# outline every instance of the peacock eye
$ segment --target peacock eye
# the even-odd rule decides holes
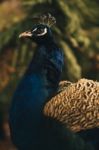
[[[42,36],[46,34],[47,32],[47,28],[45,27],[46,28],[40,27],[36,27],[38,28],[34,28],[32,31],[33,35],[38,36]]]
[[[40,33],[44,32],[44,29],[43,28],[39,28],[38,27],[37,32]]]
[[[32,32],[38,34],[44,32],[44,29],[42,28],[36,28],[32,30]]]

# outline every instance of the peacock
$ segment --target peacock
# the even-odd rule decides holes
[[[99,83],[90,80],[82,79],[76,83],[72,83],[68,81],[64,81],[60,82],[62,70],[64,62],[64,58],[62,50],[58,47],[53,36],[52,32],[51,27],[56,21],[54,17],[48,14],[35,18],[39,21],[33,25],[33,28],[27,31],[20,34],[19,37],[22,38],[28,38],[32,41],[37,43],[38,47],[35,51],[32,59],[29,66],[19,84],[16,89],[15,93],[14,93],[10,109],[9,118],[9,123],[12,141],[15,146],[20,150],[66,150],[68,147],[68,150],[83,150],[94,149],[90,145],[84,142],[81,138],[70,131],[67,128],[75,132],[89,128],[93,127],[98,126],[99,118],[98,102],[99,98]]]

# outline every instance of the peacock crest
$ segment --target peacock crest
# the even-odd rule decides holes
[[[54,16],[53,17],[50,13],[46,13],[48,14],[38,15],[33,17],[33,22],[36,23],[46,25],[49,27],[53,26],[56,22],[56,20]]]

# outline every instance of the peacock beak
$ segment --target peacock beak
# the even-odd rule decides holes
[[[26,31],[22,33],[19,35],[19,38],[26,37],[32,37],[32,35],[31,31]]]

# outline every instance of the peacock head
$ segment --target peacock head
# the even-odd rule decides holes
[[[38,43],[47,43],[45,42],[53,39],[52,32],[50,27],[54,24],[56,23],[56,22],[55,18],[51,16],[52,15],[48,13],[48,14],[36,17],[32,18],[39,21],[37,22],[39,23],[34,24],[33,28],[30,30],[24,32],[19,35],[19,39],[20,38],[24,37],[29,38],[35,42]]]

